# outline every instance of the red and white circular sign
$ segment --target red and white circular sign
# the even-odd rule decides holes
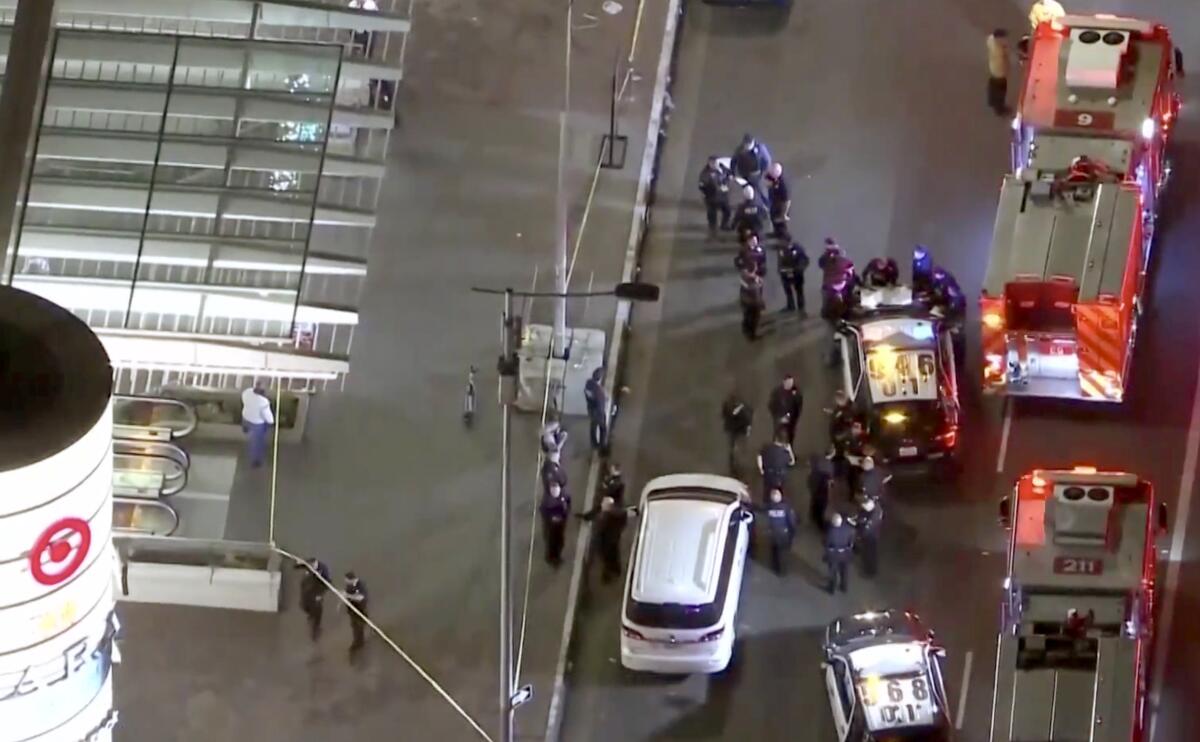
[[[75,517],[67,517],[56,522],[43,531],[35,543],[29,557],[31,573],[38,583],[48,586],[56,585],[66,580],[76,573],[88,554],[91,542],[91,534],[89,525],[85,520]]]

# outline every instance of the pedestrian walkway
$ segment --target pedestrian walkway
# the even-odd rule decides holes
[[[279,545],[297,554],[317,555],[331,566],[336,585],[346,569],[354,569],[371,589],[371,617],[492,735],[496,729],[498,562],[499,411],[495,404],[500,305],[497,298],[469,293],[472,286],[528,288],[551,289],[557,130],[564,20],[544,3],[518,0],[500,6],[480,0],[418,3],[400,103],[400,130],[394,139],[346,390],[324,393],[313,400],[305,443],[280,450],[276,534]],[[323,637],[315,647],[309,641],[292,570],[287,570],[286,610],[277,616],[146,605],[122,605],[125,639],[117,689],[122,738],[164,740],[467,740],[475,736],[466,722],[398,657],[371,638],[358,666],[349,664],[350,620],[334,601],[327,602]],[[569,183],[570,224],[587,223],[581,241],[571,242],[572,288],[609,288],[622,275],[664,17],[662,9],[625,2],[611,15],[598,0],[576,1]],[[542,561],[540,537],[535,541],[525,630],[517,613],[521,684],[533,683],[536,697],[516,714],[519,739],[541,739],[559,650],[576,527],[572,522],[564,568],[555,572]],[[536,499],[537,418],[516,417],[514,456],[516,598],[521,611]],[[625,63],[635,26],[639,27],[631,75],[622,75],[621,133],[629,136],[625,169],[603,170],[592,187],[601,136],[607,129],[613,59]],[[239,466],[235,510],[258,527],[241,526],[236,534],[265,540],[271,474]],[[589,464],[586,419],[570,419],[566,462],[577,510],[582,507]],[[595,299],[572,306],[571,323],[611,331],[613,300]],[[478,367],[479,407],[473,429],[464,429],[459,413],[468,369]],[[524,306],[527,321],[550,322],[551,304],[540,300]]]

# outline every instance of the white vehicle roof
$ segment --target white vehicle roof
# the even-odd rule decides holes
[[[933,322],[927,319],[894,316],[862,321],[859,327],[863,340],[868,349],[874,344],[885,343],[907,347],[933,347],[936,341]]]
[[[721,565],[730,519],[740,500],[748,496],[746,486],[735,480],[709,475],[672,475],[651,480],[643,492],[642,522],[636,566],[630,597],[640,603],[696,605],[711,603],[715,598],[721,574]]]
[[[882,676],[902,675],[926,671],[925,645],[917,641],[910,642],[886,642],[867,646],[851,651],[848,655],[852,666],[859,676],[873,675]]]

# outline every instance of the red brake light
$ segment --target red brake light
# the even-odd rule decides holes
[[[956,446],[957,438],[957,427],[953,427],[938,436],[938,439],[948,448],[953,448]]]
[[[707,642],[714,641],[718,639],[722,636],[724,632],[724,628],[720,628],[701,637],[699,641],[702,642]]]
[[[624,636],[628,638],[639,640],[645,640],[644,636],[635,630],[623,625],[622,628]]]

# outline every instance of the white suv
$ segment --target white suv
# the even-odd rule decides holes
[[[640,524],[629,565],[622,610],[621,665],[632,670],[673,674],[721,672],[732,658],[736,615],[744,572],[752,517],[747,486],[737,480],[715,475],[683,474],[659,477],[649,482],[641,493]]]

